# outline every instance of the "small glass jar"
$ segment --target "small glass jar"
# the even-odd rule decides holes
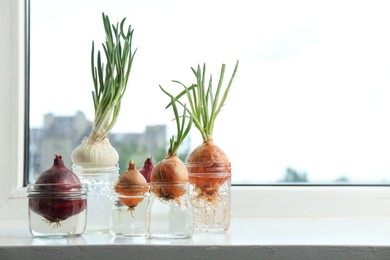
[[[230,228],[231,214],[231,167],[230,163],[187,163],[186,165],[189,172],[190,189],[189,187],[190,198],[194,213],[194,227],[195,231],[217,233],[224,233]]]
[[[87,224],[85,233],[96,234],[100,234],[109,233],[109,221],[110,203],[110,199],[113,193],[113,187],[119,177],[119,169],[118,165],[108,166],[101,166],[97,165],[93,167],[85,167],[78,165],[73,165],[72,170],[79,178],[81,182],[87,185],[88,191],[88,209]]]
[[[81,235],[84,231],[86,227],[87,209],[87,186],[83,184],[30,184],[27,186],[28,200],[29,226],[30,233],[35,237],[72,237]]]
[[[190,238],[193,234],[193,212],[188,191],[189,183],[150,183],[150,199],[147,211],[147,233],[149,238],[164,238],[173,239]]]
[[[138,185],[130,185],[118,184],[114,186],[116,191],[111,197],[110,202],[110,218],[109,227],[111,235],[127,237],[146,237],[147,231],[146,225],[147,207],[149,200],[149,190],[148,186]]]

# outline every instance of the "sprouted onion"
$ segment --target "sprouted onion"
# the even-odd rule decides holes
[[[185,165],[177,155],[179,147],[188,134],[192,124],[192,117],[190,117],[187,126],[186,125],[187,119],[185,105],[183,115],[181,119],[178,113],[174,98],[171,95],[171,102],[174,113],[177,130],[177,136],[172,136],[170,139],[170,144],[167,155],[164,159],[155,165],[151,173],[151,191],[163,200],[176,200],[186,192],[182,185],[188,182],[188,171]],[[155,183],[159,185],[152,185]]]
[[[188,87],[184,84],[175,80],[173,82],[178,83],[184,87],[184,90],[175,97],[176,101],[184,107],[184,103],[180,99],[186,97],[190,105],[186,110],[193,119],[194,124],[199,131],[203,139],[203,143],[194,149],[190,154],[188,158],[188,163],[189,179],[196,187],[200,191],[200,195],[207,196],[212,196],[217,195],[220,185],[224,184],[230,176],[231,172],[230,167],[230,162],[225,152],[213,142],[213,133],[215,121],[224,104],[230,89],[240,61],[237,61],[232,75],[228,84],[222,94],[222,88],[225,71],[225,64],[222,65],[217,88],[215,94],[212,85],[212,78],[211,74],[207,85],[206,80],[206,64],[203,65],[203,71],[199,65],[197,69],[191,68],[197,82]],[[172,96],[169,92],[163,89],[167,95]],[[170,102],[167,107],[174,103]]]
[[[121,22],[115,25],[111,24],[108,16],[102,13],[104,28],[106,37],[106,41],[102,44],[106,61],[106,65],[102,60],[102,56],[99,50],[97,54],[97,63],[95,66],[95,54],[94,41],[92,44],[91,61],[91,65],[94,87],[94,91],[92,92],[95,114],[92,130],[89,136],[84,138],[79,146],[74,149],[71,157],[73,163],[84,167],[111,166],[116,164],[119,160],[119,156],[116,150],[110,143],[108,137],[109,133],[116,123],[120,111],[121,101],[125,93],[134,57],[137,50],[132,51],[132,44],[133,30],[130,25],[124,30],[125,17]]]

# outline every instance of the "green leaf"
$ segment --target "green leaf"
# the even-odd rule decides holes
[[[204,141],[212,139],[212,137],[215,121],[224,104],[227,97],[238,68],[239,60],[237,62],[227,87],[223,90],[223,81],[225,74],[225,64],[222,64],[218,84],[215,93],[213,87],[212,75],[211,74],[208,81],[207,90],[205,85],[206,79],[206,64],[204,63],[202,68],[198,63],[197,69],[191,68],[191,70],[197,80],[189,88],[184,84],[177,80],[173,80],[174,83],[177,83],[184,87],[184,90],[175,96],[174,100],[185,108],[184,111],[189,113],[191,120],[191,125],[193,122],[201,134]],[[170,96],[174,96],[160,86],[164,93]],[[190,108],[186,108],[185,103],[184,99],[190,104]],[[167,108],[172,105],[173,100],[165,107]],[[222,91],[223,93],[222,98],[220,98]]]
[[[124,33],[124,25],[127,18],[123,18],[120,23],[111,24],[109,16],[102,13],[103,26],[105,34],[105,41],[102,43],[103,55],[98,50],[95,65],[95,50],[94,43],[92,44],[91,59],[91,69],[94,86],[93,100],[95,111],[95,118],[91,136],[97,139],[103,139],[108,136],[109,131],[113,128],[119,115],[121,100],[125,93],[134,57],[135,51],[132,53],[131,47],[133,34],[129,25],[127,34]]]

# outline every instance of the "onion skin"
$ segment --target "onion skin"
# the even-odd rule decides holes
[[[55,155],[55,160],[54,158],[53,166],[42,173],[41,174],[36,181],[35,184],[75,184],[75,187],[80,187],[81,182],[80,181],[76,174],[75,174],[69,169],[64,165],[64,162],[61,155]],[[57,191],[66,191],[70,189],[70,186],[56,186]]]
[[[183,162],[175,155],[167,157],[155,165],[152,171],[151,176],[151,183],[153,188],[151,191],[159,197],[167,200],[171,200],[176,199],[184,194],[187,191],[180,186],[182,185],[174,185],[177,184],[188,183],[188,172],[187,168]],[[152,183],[156,183],[161,184],[154,187]]]
[[[65,166],[61,155],[55,155],[53,166],[41,174],[35,183],[36,184],[60,184],[58,185],[49,185],[46,187],[42,187],[42,196],[38,197],[29,198],[29,207],[32,211],[45,218],[50,223],[55,223],[57,227],[60,221],[65,220],[70,217],[78,214],[86,208],[86,199],[54,198],[63,192],[65,192],[81,188],[81,183],[78,177],[69,169]],[[55,195],[52,194],[54,191]]]
[[[152,159],[152,157],[150,157],[145,160],[143,168],[138,171],[145,177],[145,178],[148,183],[150,182],[150,178],[152,170],[153,170],[154,166]]]
[[[105,138],[102,140],[95,140],[89,137],[85,137],[80,145],[74,149],[71,155],[71,159],[73,164],[87,168],[92,168],[107,167],[115,165],[119,162],[119,155],[115,148],[109,143],[109,138]]]
[[[225,153],[221,148],[214,144],[212,140],[211,139],[209,140],[204,142],[193,150],[189,156],[188,158],[188,162],[195,163],[193,162],[211,163],[216,162],[225,163],[229,163],[229,159]]]
[[[76,215],[83,211],[86,207],[86,199],[75,199],[77,200],[67,199],[53,198],[51,197],[47,198],[43,197],[41,198],[29,198],[29,208],[34,212],[43,217],[50,223],[55,223],[55,225],[59,225],[59,222],[67,219],[72,216]]]
[[[228,158],[224,151],[219,147],[213,143],[212,139],[204,142],[199,146],[194,149],[191,153],[188,158],[188,162],[187,166],[189,174],[189,181],[202,191],[203,194],[212,195],[218,192],[219,186],[223,184],[230,178],[231,172],[230,163]]]
[[[136,207],[139,203],[143,201],[143,197],[144,193],[148,191],[148,185],[144,177],[136,168],[134,161],[130,160],[128,168],[120,177],[117,183],[114,188],[117,193],[121,195],[128,196],[140,196],[136,198],[119,197],[119,199],[124,205],[128,206],[130,210]]]

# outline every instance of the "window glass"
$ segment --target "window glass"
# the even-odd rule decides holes
[[[390,20],[386,1],[351,1],[347,0],[327,1],[252,1],[200,0],[196,1],[170,0],[127,1],[117,0],[31,0],[30,34],[30,183],[42,171],[51,166],[54,154],[63,154],[66,163],[70,166],[70,153],[89,132],[94,113],[91,92],[93,88],[90,66],[92,40],[99,49],[104,37],[101,13],[106,13],[114,24],[124,18],[134,29],[133,45],[138,48],[118,121],[110,137],[111,142],[121,155],[121,172],[131,156],[139,167],[149,155],[156,161],[165,156],[169,139],[175,132],[172,110],[164,108],[170,99],[159,89],[159,84],[175,93],[182,89],[171,80],[178,80],[189,85],[195,81],[190,68],[206,62],[208,75],[212,74],[216,85],[222,63],[227,65],[224,84],[228,82],[236,61],[241,61],[231,90],[214,128],[214,142],[226,152],[232,164],[234,184],[274,184],[293,183],[316,184],[387,184],[390,179],[390,122],[390,38],[389,34]],[[191,134],[179,151],[183,159],[195,147],[201,143],[200,133],[193,127]]]

